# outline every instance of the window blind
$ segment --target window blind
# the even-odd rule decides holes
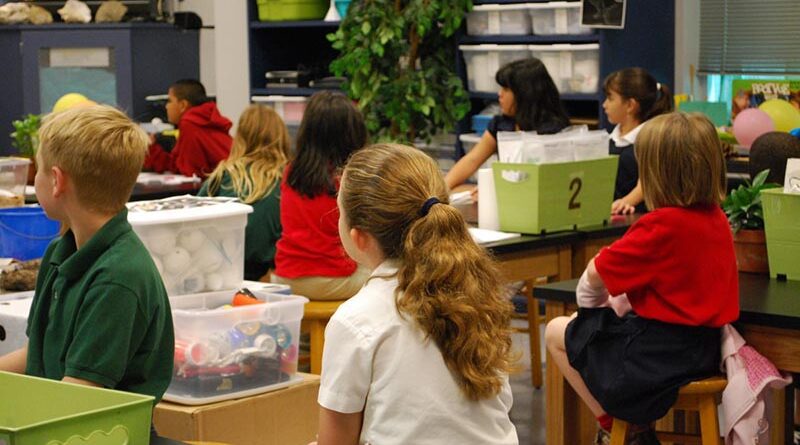
[[[800,44],[797,39],[800,34],[800,0],[700,0],[700,51],[699,72],[707,74],[785,74],[800,75]]]

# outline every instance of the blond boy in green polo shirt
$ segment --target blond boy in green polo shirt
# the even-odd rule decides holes
[[[70,110],[48,116],[40,131],[40,147],[37,153],[38,170],[35,181],[37,198],[47,215],[70,228],[64,235],[50,245],[43,258],[27,328],[29,342],[24,348],[0,357],[0,370],[9,371],[94,386],[100,386],[151,395],[160,400],[171,379],[174,348],[173,328],[167,294],[153,261],[127,221],[126,204],[142,165],[148,144],[148,136],[122,112],[106,105]]]

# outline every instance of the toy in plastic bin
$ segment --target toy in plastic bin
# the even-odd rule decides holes
[[[231,291],[183,296],[171,299],[176,336],[173,377],[164,399],[188,404],[209,403],[229,398],[254,394],[289,384],[297,370],[299,328],[303,304],[308,300],[302,297],[239,289],[232,297]]]

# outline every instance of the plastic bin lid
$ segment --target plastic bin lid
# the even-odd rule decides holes
[[[309,98],[302,96],[294,96],[272,95],[265,96],[251,96],[251,101],[256,103],[263,102],[307,102]]]
[[[573,1],[569,2],[565,1],[558,1],[556,2],[547,2],[543,3],[527,4],[527,9],[549,9],[572,8],[578,8],[581,6],[581,2]]]
[[[480,141],[481,137],[479,134],[475,133],[465,133],[459,135],[459,140],[462,142],[472,143],[476,143]]]
[[[27,158],[13,157],[4,157],[0,159],[0,168],[7,167],[14,167],[22,165],[27,165],[31,163],[31,160]]]
[[[128,210],[128,220],[131,225],[137,226],[214,219],[238,215],[246,215],[254,211],[251,206],[229,199],[207,198],[199,198],[189,195],[161,199],[160,200],[131,202],[127,204]],[[147,210],[148,206],[156,207],[160,204],[170,203],[182,199],[197,199],[208,204],[204,206],[180,208]]]
[[[460,45],[459,48],[462,51],[523,51],[529,48],[525,45],[509,45],[487,44],[480,44],[478,45]]]
[[[561,44],[539,45],[529,45],[528,48],[532,51],[568,51],[591,50],[599,50],[599,43],[592,43],[588,44]]]
[[[520,4],[491,4],[475,5],[472,10],[472,12],[478,12],[501,11],[520,10],[524,10],[528,8],[527,4],[522,3]]]

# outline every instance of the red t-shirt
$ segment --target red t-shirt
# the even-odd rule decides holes
[[[339,238],[338,225],[339,213],[335,197],[324,193],[311,198],[302,195],[286,183],[290,167],[286,167],[281,184],[280,215],[282,230],[281,237],[277,243],[277,249],[275,257],[276,275],[286,278],[295,278],[312,276],[339,277],[350,276],[358,266],[346,253]]]
[[[718,327],[736,320],[739,315],[738,275],[731,232],[725,215],[719,207],[697,206],[692,208],[672,207],[660,208],[641,217],[622,238],[600,252],[595,261],[596,268],[611,295],[627,294],[633,309],[639,316],[669,323],[696,326]]]

